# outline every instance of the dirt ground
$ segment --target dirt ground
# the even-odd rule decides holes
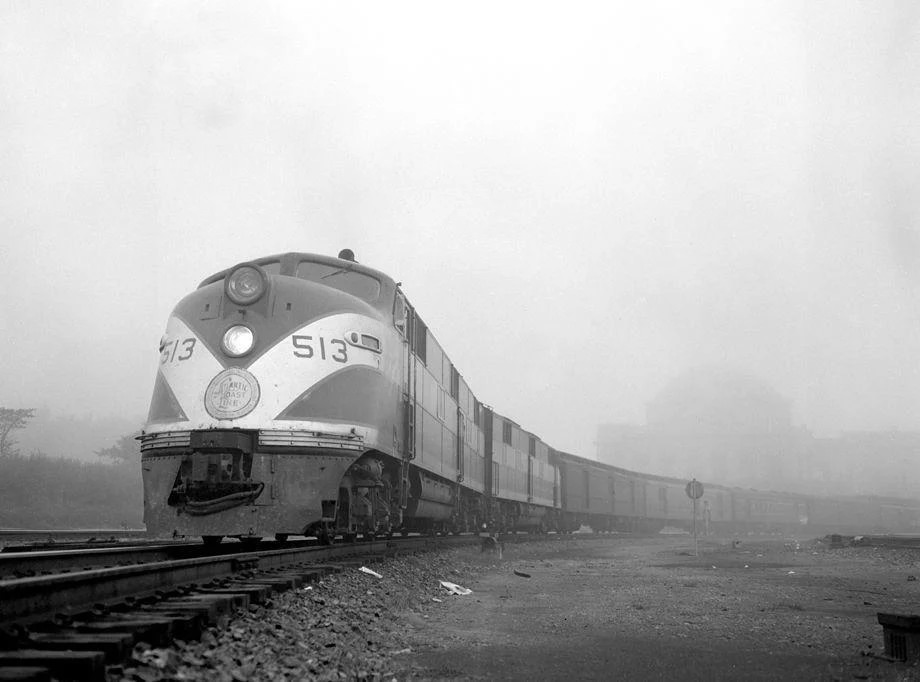
[[[506,543],[501,560],[488,553],[481,554],[481,562],[498,566],[469,579],[469,596],[443,595],[443,602],[432,601],[404,614],[404,633],[410,646],[393,660],[396,679],[619,680],[920,680],[920,667],[887,661],[877,613],[920,614],[920,551],[862,548],[829,549],[824,543],[805,540],[743,538],[737,548],[730,539],[702,542],[698,558],[688,536],[637,538],[627,536],[583,537],[575,535],[529,544]]]

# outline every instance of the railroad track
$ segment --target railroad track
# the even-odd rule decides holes
[[[319,579],[327,573],[378,561],[399,551],[435,550],[458,544],[480,542],[479,536],[415,537],[328,546],[290,546],[157,561],[0,581],[0,680],[70,679],[105,680],[105,667],[125,660],[136,642],[141,641],[160,647],[173,639],[195,639],[205,627],[223,625],[234,610],[267,600],[272,592],[290,589]]]
[[[0,552],[0,579],[28,577],[45,574],[154,562],[232,554],[254,551],[255,546],[229,542],[213,546],[204,545],[199,541],[147,541],[139,544],[130,543],[111,546],[83,548],[67,546],[55,549],[43,548],[37,550],[27,547],[21,550]],[[318,544],[315,539],[285,542],[267,541],[258,545],[259,550],[266,551],[273,549],[314,547]]]
[[[920,536],[912,535],[865,535],[863,536],[844,536],[848,542],[856,546],[886,547],[891,548],[920,549]]]
[[[280,541],[266,539],[255,545],[230,541],[216,545],[205,545],[197,540],[169,541],[157,541],[149,540],[136,543],[123,543],[113,546],[72,547],[68,545],[35,549],[29,546],[0,551],[0,580],[29,577],[57,573],[163,561],[209,557],[255,551],[256,547],[262,552],[277,549],[293,549],[314,548],[320,546],[316,538]],[[527,534],[517,535],[504,535],[505,542],[529,538]]]

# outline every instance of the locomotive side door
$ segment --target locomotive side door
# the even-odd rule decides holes
[[[458,464],[458,482],[464,481],[465,465],[465,445],[467,437],[466,419],[458,406],[458,450],[457,454]]]
[[[484,448],[484,493],[486,504],[486,517],[491,525],[493,488],[497,488],[497,472],[494,467],[493,444],[493,414],[492,410],[481,404],[483,430]]]
[[[567,469],[561,458],[553,451],[554,454],[552,458],[556,464],[554,500],[558,502],[558,506],[564,510],[568,510],[567,495]]]
[[[403,347],[402,396],[403,428],[400,467],[399,492],[399,505],[401,510],[406,509],[408,502],[410,461],[416,457],[416,426],[417,410],[416,393],[417,375],[415,354],[417,342],[417,320],[415,312],[401,291],[397,290],[395,299],[394,322],[402,337]]]
[[[456,479],[458,483],[463,482],[464,478],[464,445],[466,441],[466,421],[461,404],[460,377],[459,373],[451,362],[450,371],[450,394],[453,399],[457,401],[456,418],[456,468],[457,472]]]
[[[459,384],[459,373],[451,363],[451,396],[457,401],[456,418],[456,480],[455,513],[458,519],[463,520],[462,494],[461,485],[464,479],[464,457],[466,434],[466,422],[461,406]]]
[[[529,503],[533,501],[534,492],[533,479],[534,469],[533,464],[536,453],[536,440],[533,436],[529,436],[529,445],[527,461],[527,483],[526,487],[527,491],[527,499]]]
[[[564,507],[562,498],[561,467],[559,466],[553,466],[553,504],[554,508],[560,508]]]

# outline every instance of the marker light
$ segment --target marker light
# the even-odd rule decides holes
[[[227,355],[234,357],[238,357],[246,354],[252,349],[255,340],[254,335],[251,329],[243,325],[235,325],[226,330],[222,340],[222,348]]]
[[[251,265],[243,265],[234,269],[231,274],[227,277],[225,286],[228,297],[235,303],[239,305],[248,305],[257,301],[264,293],[267,288],[266,278],[261,269]]]

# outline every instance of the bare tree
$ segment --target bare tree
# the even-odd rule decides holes
[[[18,450],[16,447],[16,441],[12,435],[13,431],[24,428],[29,420],[34,417],[35,408],[24,409],[6,408],[0,407],[0,457],[8,457],[18,454]]]

